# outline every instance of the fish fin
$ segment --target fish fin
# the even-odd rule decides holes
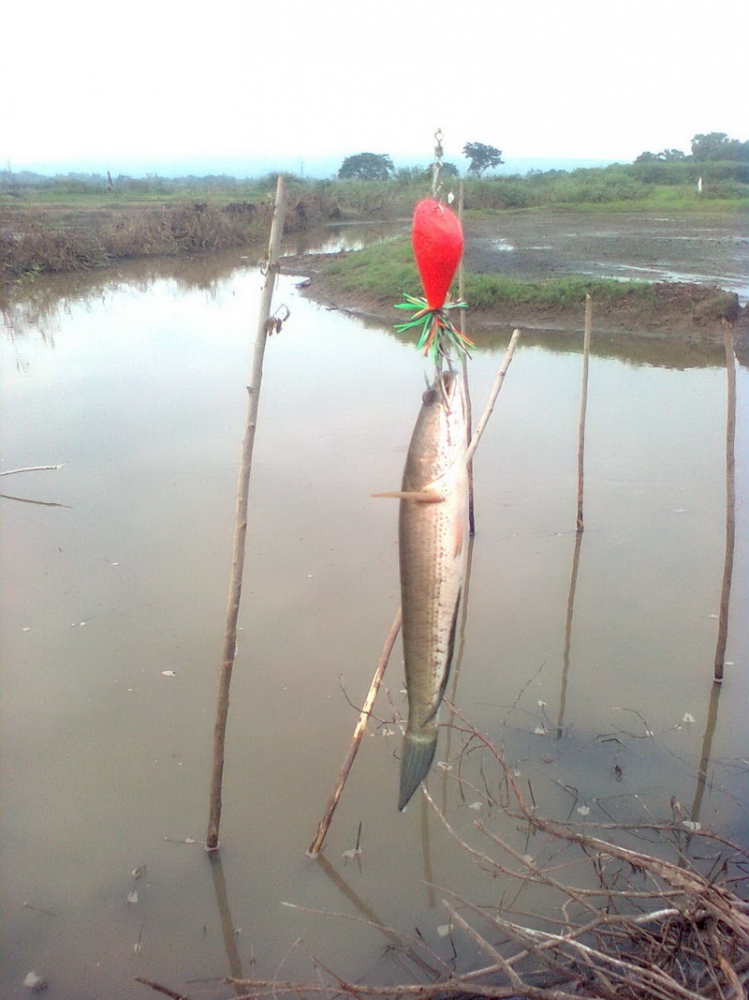
[[[400,788],[398,808],[401,812],[405,808],[420,784],[426,777],[430,768],[436,751],[438,731],[436,726],[429,726],[411,733],[407,731],[403,739],[400,778]]]
[[[465,525],[463,519],[461,519],[456,523],[455,536],[454,558],[458,558],[462,552],[465,538]]]
[[[391,498],[407,500],[426,503],[437,503],[444,502],[444,498],[440,495],[432,491],[425,490],[423,491],[398,491],[374,494],[370,495],[374,498]]]

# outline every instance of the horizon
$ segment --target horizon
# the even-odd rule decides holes
[[[502,150],[506,160],[574,160],[629,163],[646,150],[687,149],[694,134],[720,131],[743,141],[746,117],[742,63],[737,59],[723,59],[720,73],[693,72],[701,54],[720,53],[749,20],[734,0],[713,0],[709,18],[686,17],[676,0],[631,0],[625,11],[603,7],[595,0],[574,0],[566,6],[502,9],[467,0],[458,11],[445,0],[381,1],[372,12],[340,0],[287,0],[281,23],[275,10],[234,0],[216,0],[180,18],[165,0],[132,0],[125,18],[117,7],[88,0],[71,0],[65,5],[33,5],[13,4],[3,20],[8,40],[33,39],[33,51],[25,44],[8,45],[4,65],[7,94],[0,132],[0,165],[91,163],[98,169],[122,172],[119,165],[242,161],[300,171],[286,165],[338,161],[362,151],[385,152],[397,163],[426,164],[433,159],[435,131],[442,129],[445,161],[461,164],[464,144],[479,141]]]
[[[323,158],[306,163],[298,158],[279,158],[274,160],[249,162],[243,158],[229,159],[194,158],[194,159],[152,161],[148,162],[126,161],[114,168],[93,160],[85,160],[50,163],[7,164],[1,169],[12,174],[32,173],[46,178],[73,175],[106,177],[108,170],[113,178],[121,177],[133,178],[160,177],[167,179],[214,176],[242,180],[254,180],[276,173],[290,174],[304,179],[319,180],[335,179],[342,160]],[[613,161],[598,159],[525,157],[506,159],[500,167],[487,172],[485,176],[523,175],[533,170],[558,170],[571,171],[576,169],[609,166]],[[431,166],[430,162],[392,159],[396,169]],[[463,163],[455,163],[462,176],[467,173],[469,160],[462,156]]]

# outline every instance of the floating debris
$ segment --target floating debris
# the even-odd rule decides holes
[[[34,971],[30,971],[26,976],[23,982],[23,986],[29,989],[33,992],[41,992],[47,989],[48,985],[48,981],[44,977],[40,976]]]

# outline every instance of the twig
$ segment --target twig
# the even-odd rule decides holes
[[[515,328],[510,341],[505,356],[495,379],[485,410],[478,422],[466,454],[466,462],[470,463],[478,446],[481,437],[491,415],[508,369],[512,359],[517,342],[520,336],[520,330]]]
[[[71,505],[55,502],[50,502],[37,500],[10,495],[2,493],[0,497],[26,503],[52,507],[58,507],[70,509],[74,509]]]
[[[189,1000],[189,997],[168,987],[139,976],[135,977],[135,981],[143,984],[149,987],[155,991],[163,994],[175,1000]]]
[[[279,176],[277,184],[275,208],[270,235],[268,265],[262,292],[252,368],[248,390],[247,414],[238,482],[231,576],[225,626],[214,732],[213,754],[206,847],[208,851],[218,849],[219,842],[226,729],[228,713],[230,684],[237,643],[237,626],[241,597],[247,528],[249,488],[254,442],[261,387],[264,352],[269,330],[269,321],[283,229],[286,201],[285,181]]]
[[[307,851],[308,856],[314,858],[319,854],[347,778],[357,754],[391,653],[401,626],[402,617],[399,609],[390,628],[366,698],[364,703],[345,758],[338,775],[335,785],[324,814],[318,826],[316,836]]]
[[[728,631],[728,618],[735,546],[735,443],[736,421],[736,368],[735,364],[733,330],[730,323],[726,323],[724,335],[727,381],[726,461],[726,536],[724,567],[720,603],[719,625],[714,662],[714,679],[719,682],[723,679],[725,655]]]
[[[470,444],[472,435],[472,404],[468,376],[467,355],[463,352],[461,358],[464,392],[466,403],[466,416],[468,444]],[[469,533],[471,537],[475,535],[474,477],[472,460],[467,460],[469,495]],[[461,256],[458,271],[458,297],[461,302],[465,300],[464,289],[464,262]],[[462,224],[464,212],[464,182],[462,178],[459,183],[458,216]],[[465,310],[460,309],[459,319],[461,336],[465,337]]]
[[[0,472],[0,476],[5,476],[28,472],[41,471],[56,470],[61,468],[67,463],[62,463],[55,465],[50,465],[31,467],[26,467]]]
[[[589,365],[589,358],[592,322],[592,300],[590,294],[586,292],[583,358],[583,367],[578,442],[578,472],[577,513],[576,524],[578,533],[584,529],[583,513],[584,471],[584,454]]]

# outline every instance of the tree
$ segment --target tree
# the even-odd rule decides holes
[[[656,154],[649,152],[644,152],[636,158],[635,163],[660,162],[666,162],[681,161],[686,159],[684,152],[678,149],[673,148],[671,149],[665,149]]]
[[[397,180],[402,183],[420,182],[425,183],[431,183],[433,172],[432,166],[424,167],[417,166],[413,167],[404,167],[398,168],[395,175]],[[443,179],[452,178],[456,178],[460,176],[457,166],[449,162],[441,163],[440,177]]]
[[[394,172],[394,167],[391,159],[388,155],[365,152],[345,158],[338,172],[338,179],[387,180]]]
[[[504,162],[501,157],[501,150],[485,144],[477,142],[472,142],[465,145],[462,152],[471,162],[469,168],[469,173],[474,173],[480,178],[486,169],[492,169],[500,165]]]
[[[738,140],[729,138],[726,133],[718,132],[713,132],[706,134],[698,134],[693,137],[691,144],[692,155],[694,160],[703,161],[726,161],[745,160],[749,158],[749,142],[742,142]]]

